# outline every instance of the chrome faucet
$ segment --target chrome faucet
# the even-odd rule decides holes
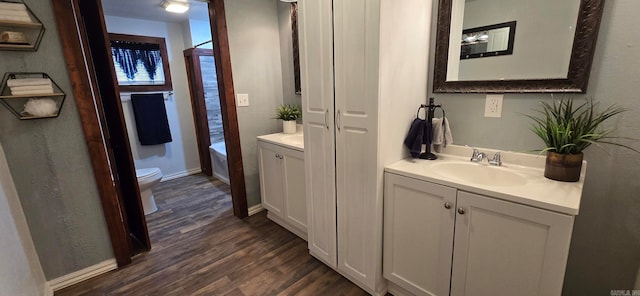
[[[481,152],[477,149],[473,147],[473,153],[470,160],[472,162],[480,163],[481,162],[485,159],[487,159],[487,154],[483,152]],[[494,154],[492,158],[488,160],[489,165],[497,166],[501,166],[502,165],[500,152],[498,152]]]
[[[483,162],[481,161],[487,157],[487,156],[484,152],[480,152],[478,149],[474,148],[473,149],[473,154],[471,157],[470,161],[473,162]]]
[[[501,159],[501,155],[500,152],[496,152],[493,157],[492,159],[488,160],[489,165],[500,166],[502,165]]]

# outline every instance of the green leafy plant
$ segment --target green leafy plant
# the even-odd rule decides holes
[[[639,153],[639,151],[629,146],[610,141],[617,138],[630,139],[625,137],[617,137],[611,136],[612,130],[604,128],[600,126],[606,120],[626,111],[626,109],[616,105],[612,105],[601,112],[597,111],[599,104],[590,99],[578,106],[574,108],[573,99],[554,100],[552,104],[541,102],[542,106],[542,110],[535,110],[540,116],[525,115],[534,121],[531,130],[544,141],[546,148],[541,150],[541,153],[548,151],[564,154],[578,154],[592,144],[598,145],[598,143],[609,144],[629,149]]]
[[[292,121],[297,119],[301,117],[302,113],[300,109],[297,105],[293,105],[285,104],[286,105],[282,105],[276,109],[276,115],[275,119],[281,119],[285,121]]]

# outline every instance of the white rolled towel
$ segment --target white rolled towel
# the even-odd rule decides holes
[[[4,10],[0,9],[0,16],[9,16],[22,17],[29,18],[29,15],[26,10]]]
[[[49,86],[49,87],[40,88],[29,90],[15,91],[11,88],[11,94],[14,95],[30,95],[49,94],[53,94],[54,92],[53,88]]]
[[[30,17],[18,16],[0,15],[0,20],[5,21],[23,22],[28,23],[33,23],[33,22]]]
[[[29,86],[46,85],[51,86],[52,84],[51,80],[48,78],[20,78],[16,79],[11,79],[7,80],[7,85],[10,87],[25,86]]]
[[[38,90],[45,91],[52,90],[52,85],[28,85],[26,86],[16,86],[10,87],[10,88],[12,92],[17,91],[33,91]]]
[[[22,3],[1,2],[0,2],[0,10],[7,11],[7,10],[16,11],[27,11],[26,6]]]

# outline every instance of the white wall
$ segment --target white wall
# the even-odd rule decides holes
[[[38,259],[20,203],[8,166],[3,148],[0,145],[0,261],[0,295],[25,296],[42,295],[47,287],[43,272]]]
[[[524,0],[485,0],[465,2],[464,19],[463,29],[479,27],[517,20],[513,54],[493,57],[466,59],[460,61],[459,80],[515,79],[552,78],[566,78],[577,17],[577,13],[580,1],[576,0],[540,0],[536,1]],[[526,72],[520,71],[527,68]]]
[[[141,146],[138,139],[131,101],[123,102],[122,104],[134,161],[137,169],[142,168],[159,167],[166,179],[188,173],[198,172],[200,168],[196,137],[183,52],[190,36],[184,36],[184,26],[180,24],[109,16],[105,16],[108,32],[117,33],[158,37],[162,37],[166,39],[168,55],[174,94],[165,104],[173,141],[165,144],[149,146]]]
[[[248,205],[251,206],[260,203],[260,198],[257,153],[257,136],[281,131],[281,122],[271,118],[275,117],[275,110],[283,101],[282,75],[277,4],[278,0],[226,0],[225,9],[228,31],[234,88],[236,94],[248,94],[250,105],[246,107],[237,107],[243,163]]]

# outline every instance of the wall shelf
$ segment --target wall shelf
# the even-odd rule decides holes
[[[0,0],[0,11],[5,12],[0,15],[0,50],[8,50],[37,51],[45,31],[45,27],[26,4],[20,1],[14,1]]]
[[[2,81],[0,88],[0,104],[4,105],[7,109],[19,119],[24,120],[48,118],[54,118],[58,117],[66,97],[66,95],[55,82],[50,78],[48,74],[41,72],[20,73],[14,72],[12,73],[6,73]],[[51,82],[45,86],[51,86],[51,92],[30,94],[12,94],[16,91],[9,85],[11,80],[24,79],[31,79],[29,78],[47,79]],[[37,103],[38,100],[42,100],[50,105],[52,100],[55,104],[54,110],[50,113],[34,115],[26,111],[28,103],[32,104]],[[25,87],[25,85],[19,87]],[[38,86],[32,86],[37,88]]]

